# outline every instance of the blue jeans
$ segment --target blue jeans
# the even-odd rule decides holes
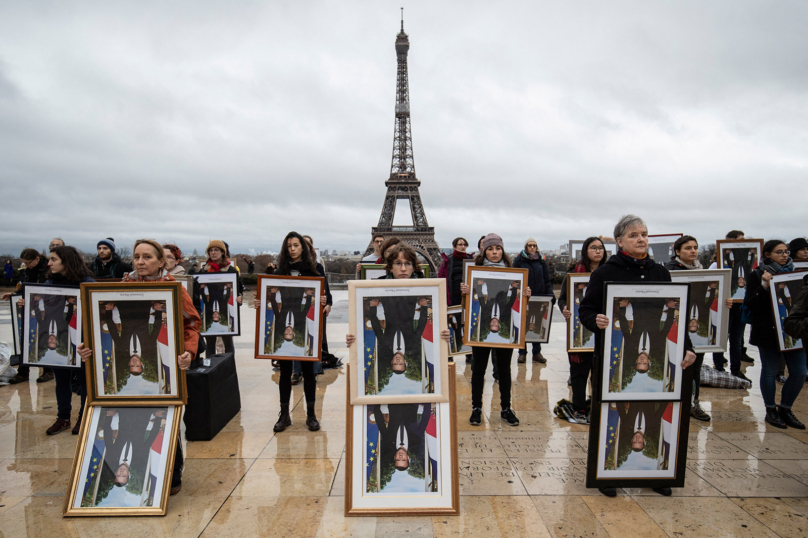
[[[775,379],[780,362],[781,354],[784,358],[790,374],[782,387],[780,407],[790,409],[798,396],[805,382],[807,369],[806,364],[805,350],[795,350],[782,352],[776,347],[758,347],[762,364],[760,383],[761,391],[766,408],[775,408],[776,384]]]
[[[322,361],[317,361],[313,362],[314,374],[319,375],[323,373]],[[295,374],[302,375],[302,370],[301,361],[294,361],[293,368],[293,373]]]
[[[537,354],[541,353],[541,344],[536,342],[534,342],[530,343],[526,342],[524,348],[519,350],[519,354],[522,355],[526,355],[527,353],[528,344],[532,344],[532,350],[533,354]]]

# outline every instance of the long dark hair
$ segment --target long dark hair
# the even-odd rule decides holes
[[[761,251],[764,258],[771,258],[766,254],[773,252],[778,245],[782,244],[788,246],[785,242],[779,239],[772,239],[765,242]]]
[[[64,271],[59,275],[72,283],[80,283],[86,277],[93,276],[89,269],[85,264],[76,248],[69,246],[61,246],[51,249],[51,253],[56,255],[61,261]],[[49,268],[48,273],[48,278],[54,277]]]
[[[290,267],[293,262],[288,252],[288,243],[290,239],[294,238],[298,239],[302,247],[301,262],[305,264],[310,271],[317,274],[316,260],[313,259],[311,250],[307,242],[302,235],[294,231],[290,231],[286,236],[283,241],[281,250],[278,257],[278,266],[279,274],[287,275],[290,274]]]
[[[607,255],[605,249],[605,243],[599,237],[593,236],[585,240],[582,246],[580,262],[588,273],[594,271],[590,266],[592,262],[588,255],[588,249],[590,245],[596,241],[599,241],[604,249],[604,254],[598,265],[598,268],[607,262]],[[578,261],[573,261],[572,265],[573,269],[577,265]]]

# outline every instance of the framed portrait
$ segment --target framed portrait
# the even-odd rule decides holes
[[[455,364],[449,364],[449,400],[444,403],[429,402],[353,405],[348,400],[346,421],[345,516],[446,515],[459,515],[459,470],[458,466],[455,385]],[[353,382],[349,364],[348,384]]]
[[[202,274],[194,275],[194,279],[199,283],[203,306],[201,336],[232,336],[240,334],[240,328],[239,305],[237,301],[238,290],[236,273],[204,273]]]
[[[317,277],[258,275],[256,297],[261,301],[256,317],[255,358],[262,359],[317,361],[321,360],[322,348],[323,305],[320,304],[320,298],[325,292],[324,277]]]
[[[523,348],[525,341],[526,310],[522,293],[528,278],[528,269],[492,267],[469,265],[466,279],[471,290],[465,299],[465,323],[467,328],[464,338],[464,344],[471,346],[480,346],[510,348]]]
[[[186,375],[179,369],[178,356],[184,353],[184,337],[181,286],[180,282],[164,282],[144,283],[120,282],[116,283],[84,283],[81,287],[82,296],[84,344],[94,351],[87,363],[87,405],[99,402],[115,405],[141,405],[145,402],[164,405],[183,404],[187,403]]]
[[[603,402],[598,406],[593,406],[593,415],[597,415],[597,424],[591,423],[587,470],[587,487],[680,487],[684,485],[689,419],[681,420],[689,411],[689,403],[662,401],[621,401]]]
[[[748,275],[757,267],[762,255],[763,239],[725,240],[716,240],[716,252],[718,268],[731,270],[730,296],[734,303],[742,303],[745,296],[745,291]]]
[[[86,408],[73,461],[73,466],[63,509],[64,516],[115,516],[166,515],[180,424],[181,408],[177,406],[128,406],[94,405]]]
[[[802,289],[804,284],[803,279],[808,273],[802,272],[793,272],[774,275],[770,283],[770,292],[780,351],[787,351],[805,348],[800,338],[794,338],[784,332],[783,325],[786,318],[790,313],[797,296]]]
[[[601,369],[603,373],[601,387],[602,401],[649,400],[680,400],[683,373],[681,364],[684,354],[685,324],[679,321],[681,310],[688,305],[689,283],[605,283],[605,315],[610,319],[610,326],[604,331]]]
[[[794,264],[795,269],[801,269],[808,270],[808,261],[804,262],[801,262],[793,261],[793,266]]]
[[[387,279],[385,280],[349,281],[349,332],[357,337],[350,349],[351,364],[363,366],[352,371],[354,378],[351,387],[351,404],[448,402],[448,347],[439,334],[445,327],[447,316],[445,279]]]
[[[687,308],[685,320],[685,326],[696,353],[715,352],[727,351],[729,310],[725,301],[729,298],[731,271],[726,269],[717,270],[695,270],[671,271],[672,282],[690,283],[690,303]]]
[[[462,281],[462,283],[467,283],[466,280],[466,276],[468,273],[468,267],[475,264],[475,259],[473,256],[472,258],[463,260]]]
[[[587,289],[591,273],[567,273],[566,280],[568,308],[572,314],[567,322],[567,351],[571,353],[582,352],[595,352],[595,337],[593,332],[583,326],[580,320],[579,310]]]
[[[527,306],[525,337],[525,342],[530,342],[545,343],[549,342],[551,323],[553,312],[553,305],[554,295],[531,295],[528,301]]]
[[[24,338],[23,325],[22,321],[24,309],[24,306],[18,306],[18,301],[23,295],[15,293],[10,296],[9,302],[12,330],[13,354],[18,355],[21,357],[23,352],[22,345]]]
[[[80,368],[81,360],[77,352],[77,347],[81,342],[80,330],[82,317],[78,286],[57,286],[31,283],[24,286],[24,306],[22,310],[23,331],[21,364],[30,366]]]
[[[361,264],[360,269],[360,280],[380,279],[386,276],[387,272],[385,268],[387,264]],[[425,278],[430,278],[430,268],[428,264],[420,264],[419,267]]]
[[[648,248],[647,252],[650,257],[659,264],[664,265],[674,256],[673,244],[684,234],[679,233],[677,234],[657,234],[648,236]]]
[[[457,305],[448,307],[447,312],[447,322],[450,333],[449,356],[464,355],[471,353],[471,348],[463,344],[464,339],[463,336],[465,327],[464,322],[463,309],[462,305]]]
[[[569,240],[569,247],[570,262],[581,261],[581,251],[585,240]],[[614,240],[602,239],[605,248],[604,259],[608,259],[612,255],[617,254],[618,246]]]
[[[177,275],[172,277],[176,280],[174,281],[180,282],[187,293],[193,298],[193,289],[194,275],[185,275]]]

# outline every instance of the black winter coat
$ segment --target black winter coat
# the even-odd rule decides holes
[[[113,255],[109,262],[104,262],[97,256],[93,263],[89,267],[96,278],[112,278],[121,279],[126,274],[130,273],[133,269],[131,265],[124,262],[121,259],[117,254],[113,254]]]
[[[779,340],[775,323],[770,288],[762,287],[762,277],[764,269],[760,266],[746,276],[746,291],[743,306],[750,311],[751,319],[751,328],[749,341],[752,345],[779,349]]]
[[[513,268],[528,268],[528,279],[527,286],[530,287],[532,295],[545,295],[553,293],[552,283],[549,268],[546,262],[540,257],[535,260],[527,258],[520,253],[513,261]],[[555,297],[552,302],[555,303]]]

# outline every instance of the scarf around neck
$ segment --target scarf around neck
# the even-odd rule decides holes
[[[170,275],[164,268],[159,271],[158,276],[152,277],[140,277],[137,272],[137,270],[131,271],[133,272],[127,274],[123,277],[122,282],[134,282],[157,281],[175,281],[172,275]]]
[[[538,251],[535,253],[531,255],[532,254],[527,254],[524,248],[521,252],[522,256],[527,259],[535,260],[539,259],[539,256]]]
[[[484,258],[483,262],[483,266],[494,267],[506,267],[506,266],[503,259],[502,259],[498,262],[495,263],[488,260],[488,258]]]
[[[694,263],[690,265],[682,261],[678,255],[674,259],[680,264],[684,267],[689,270],[694,270],[703,269],[703,267],[699,261],[698,259],[694,260]]]
[[[775,274],[789,272],[793,272],[795,268],[791,257],[789,257],[786,264],[782,266],[769,258],[765,258],[760,265],[763,269]]]

